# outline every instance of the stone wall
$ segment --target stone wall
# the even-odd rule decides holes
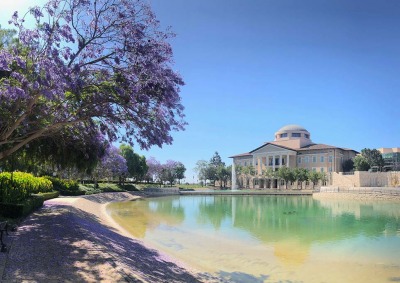
[[[340,173],[331,173],[331,180],[330,184],[334,187],[341,187],[345,188],[354,187],[396,187],[400,186],[400,171],[392,172],[376,172],[356,171],[352,175]]]
[[[173,195],[179,195],[179,188],[173,187],[170,187],[166,188],[146,188],[143,190],[146,195],[152,196],[156,196]]]

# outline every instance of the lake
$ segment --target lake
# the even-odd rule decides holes
[[[310,196],[175,196],[169,197],[152,198],[120,203],[112,203],[107,206],[107,211],[114,220],[135,237],[202,271],[209,272],[233,282],[400,282],[400,202],[376,201],[318,200]]]

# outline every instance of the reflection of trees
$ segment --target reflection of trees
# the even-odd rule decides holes
[[[147,229],[163,224],[172,225],[170,226],[177,225],[183,222],[185,217],[184,207],[181,205],[179,197],[165,197],[161,198],[155,198],[148,201],[146,200],[140,200],[118,203],[112,203],[107,206],[107,209],[114,220],[135,237],[142,238],[145,236]]]
[[[400,229],[400,213],[398,209],[398,204],[392,206],[373,202],[351,202],[328,200],[320,201],[306,196],[302,197],[296,196],[195,196],[190,204],[198,206],[198,214],[196,220],[199,225],[209,224],[219,230],[222,224],[232,222],[233,227],[245,231],[260,241],[274,247],[274,255],[286,264],[300,264],[307,258],[311,245],[315,243],[338,241],[362,235],[369,237],[378,237],[383,233],[387,235],[396,235]],[[164,223],[168,225],[177,225],[183,222],[185,218],[185,208],[179,197],[170,197],[166,198],[155,198],[149,200],[109,204],[108,209],[115,220],[135,237],[145,237],[146,230]]]
[[[199,213],[197,219],[197,223],[202,224],[211,223],[214,227],[214,228],[218,230],[220,228],[222,221],[226,218],[231,216],[231,201],[232,197],[228,196],[215,197],[211,196],[212,197],[201,197],[201,200],[199,202]]]
[[[274,246],[276,256],[287,262],[295,263],[304,261],[308,254],[309,247],[316,242],[336,241],[361,235],[371,237],[380,236],[384,232],[388,234],[395,234],[400,228],[400,217],[394,217],[390,210],[386,210],[381,207],[377,210],[374,205],[351,202],[358,214],[355,214],[352,210],[346,209],[340,213],[326,203],[322,206],[320,202],[311,197],[255,196],[215,196],[204,198],[200,201],[198,223],[212,223],[217,230],[225,219],[232,219],[232,226],[246,231],[261,241]]]

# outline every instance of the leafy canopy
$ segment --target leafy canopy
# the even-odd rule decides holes
[[[141,148],[172,143],[171,131],[183,130],[185,126],[183,108],[179,94],[179,88],[183,83],[182,79],[172,68],[172,50],[167,40],[174,36],[168,29],[164,31],[160,30],[158,22],[145,0],[50,0],[42,7],[33,7],[22,18],[16,11],[9,22],[17,29],[18,44],[11,47],[0,49],[0,159],[4,158],[31,142],[40,138],[52,136],[69,126],[78,124],[82,126],[98,129],[111,141],[119,139],[132,144],[136,141]],[[36,21],[36,27],[30,30],[24,26],[25,17],[33,17]]]

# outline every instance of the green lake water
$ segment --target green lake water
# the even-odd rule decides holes
[[[333,200],[323,199],[319,200],[308,196],[174,196],[108,204],[107,211],[111,217],[133,236],[199,270],[212,273],[232,282],[400,282],[400,202]]]

